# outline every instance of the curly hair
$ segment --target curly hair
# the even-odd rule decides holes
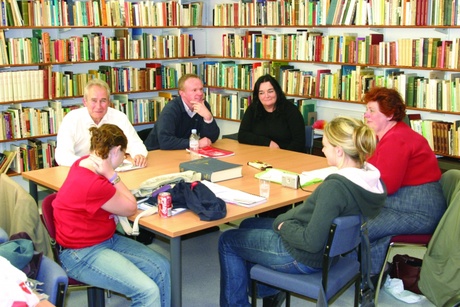
[[[365,94],[363,99],[366,104],[369,102],[377,102],[379,106],[379,111],[388,117],[392,117],[392,121],[393,120],[397,122],[401,121],[405,118],[406,114],[406,107],[404,103],[403,99],[397,90],[383,87],[373,87]]]
[[[126,150],[128,141],[125,135],[121,129],[117,126],[112,124],[104,124],[99,127],[92,127],[89,129],[91,134],[91,140],[90,151],[93,152],[94,151],[97,155],[103,159],[107,159],[109,153],[112,147],[121,146],[121,148],[124,152]]]

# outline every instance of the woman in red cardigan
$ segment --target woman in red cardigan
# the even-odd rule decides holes
[[[435,155],[424,137],[413,130],[403,121],[406,115],[404,102],[399,93],[394,89],[375,87],[365,94],[364,100],[367,105],[364,117],[367,123],[376,133],[378,142],[375,152],[368,162],[377,167],[381,173],[381,177],[387,187],[388,195],[385,206],[377,217],[369,221],[369,237],[371,241],[372,274],[378,274],[381,269],[391,237],[400,234],[424,234],[433,232],[446,208],[446,204],[440,184],[441,173]]]

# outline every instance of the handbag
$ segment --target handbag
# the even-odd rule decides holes
[[[422,264],[422,259],[412,257],[406,254],[404,255],[398,254],[393,257],[393,261],[390,273],[390,278],[397,278],[403,280],[404,289],[418,294],[422,294],[418,287],[418,283],[420,276],[420,272]]]

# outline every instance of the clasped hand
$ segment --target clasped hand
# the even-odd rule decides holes
[[[203,99],[200,101],[190,101],[191,105],[192,103],[193,111],[203,117],[204,120],[209,121],[212,119],[212,115],[211,113],[206,106]]]

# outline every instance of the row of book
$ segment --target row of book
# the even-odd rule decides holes
[[[429,119],[422,119],[420,114],[409,114],[408,117],[411,128],[426,138],[432,150],[436,153],[442,155],[447,155],[460,156],[460,121],[449,122]]]
[[[167,1],[159,2],[147,1],[133,2],[122,0],[96,0],[92,1],[56,0],[26,0],[22,1],[16,0],[0,0],[0,6],[2,11],[0,23],[1,26],[116,26],[137,26],[150,27],[185,26],[198,26],[202,24],[203,2],[198,1],[185,4],[181,4],[177,1]]]
[[[114,60],[178,58],[195,56],[195,41],[192,34],[170,35],[155,35],[143,32],[142,28],[135,28],[130,31],[126,29],[115,29],[114,37],[108,37],[100,33],[92,33],[60,39],[52,39],[49,33],[36,28],[32,32],[32,37],[5,38],[4,30],[0,30],[0,65],[34,64],[47,63],[72,63],[92,61],[109,61]]]
[[[117,93],[143,91],[167,89],[176,88],[178,79],[184,74],[189,73],[197,73],[198,66],[190,62],[171,63],[166,66],[155,62],[145,63],[145,68],[138,68],[130,66],[114,67],[107,65],[101,65],[96,69],[90,69],[85,73],[75,73],[72,71],[52,71],[52,66],[47,66],[43,69],[31,70],[4,71],[0,72],[0,84],[4,84],[0,92],[0,102],[18,102],[32,100],[50,99],[82,96],[85,85],[91,78],[98,78],[107,82],[111,89],[112,93]]]
[[[279,1],[267,0],[243,0],[235,2],[215,4],[213,8],[213,25],[218,26],[289,26],[348,25],[374,25],[439,26],[449,26],[460,25],[460,8],[458,0],[409,0],[405,1],[395,0],[321,0],[317,1],[301,0],[283,0]]]
[[[62,101],[56,100],[48,101],[48,105],[39,108],[35,108],[30,106],[25,107],[20,103],[13,104],[7,107],[6,110],[0,112],[0,140],[7,140],[20,139],[57,134],[57,132],[64,116],[72,110],[84,106],[80,104],[62,105]],[[142,98],[130,99],[127,94],[114,94],[111,99],[112,107],[126,114],[129,120],[133,124],[139,124],[155,122],[164,106],[176,96],[169,92],[158,92],[157,95],[149,98]]]
[[[251,30],[241,34],[233,33],[223,33],[222,38],[222,57],[251,58],[321,62],[330,63],[341,63],[419,67],[430,68],[456,69],[460,68],[460,38],[450,39],[442,39],[437,37],[425,38],[402,38],[395,41],[384,41],[384,35],[380,33],[373,33],[363,37],[355,33],[345,33],[341,35],[325,35],[320,31],[314,31],[298,30],[292,33],[270,34],[257,30]]]
[[[399,69],[391,69],[373,68],[351,65],[343,65],[334,72],[330,69],[319,69],[315,71],[302,70],[287,62],[279,61],[270,61],[247,63],[239,63],[231,61],[204,61],[202,67],[202,77],[205,82],[206,86],[245,90],[252,90],[253,85],[257,78],[265,74],[270,74],[276,77],[286,95],[301,96],[312,98],[323,98],[347,101],[360,101],[364,93],[372,87],[377,86],[393,88],[397,89],[405,101],[407,106],[416,108],[452,112],[460,112],[460,73],[447,73],[440,71],[430,71],[426,77],[412,73],[406,73]]]
[[[36,138],[29,138],[22,143],[16,144],[10,144],[10,150],[4,151],[4,153],[11,154],[13,158],[8,169],[5,169],[4,172],[22,173],[22,172],[57,166],[55,159],[55,155],[56,141],[54,140],[43,141]]]

